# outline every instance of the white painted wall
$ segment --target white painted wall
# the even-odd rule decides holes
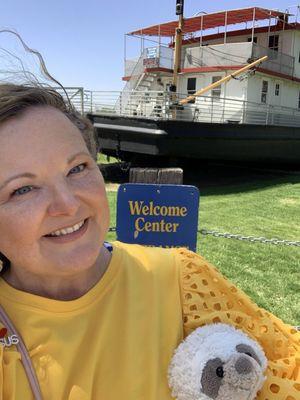
[[[288,30],[290,31],[284,31],[273,33],[279,36],[279,51],[286,54],[292,55],[292,47],[293,35],[294,31]],[[254,36],[257,37],[257,44],[264,47],[268,47],[268,35],[267,31],[262,33],[254,33]],[[247,42],[247,39],[251,37],[251,33],[246,35],[236,36],[226,38],[226,43],[234,43]],[[224,37],[220,37],[222,38],[207,41],[203,40],[202,45],[206,45],[223,44],[224,42]],[[183,47],[199,47],[200,43],[199,42],[186,45]]]
[[[242,81],[233,79],[221,86],[221,97],[230,98],[240,100],[245,100],[261,104],[262,80],[268,80],[268,93],[267,104],[293,108],[297,109],[300,89],[300,83],[260,73],[256,73],[256,74]],[[180,75],[178,83],[178,91],[183,94],[187,94],[187,79],[190,77],[196,77],[196,91],[207,86],[212,83],[212,76],[223,76],[228,75],[231,71],[223,71],[221,72],[188,74]],[[279,96],[275,96],[275,90],[276,84],[280,84],[280,91]],[[207,92],[207,96],[211,96],[211,92]]]
[[[298,109],[298,100],[300,88],[300,83],[298,83],[284,79],[282,79],[259,73],[255,73],[257,74],[248,80],[247,95],[247,100],[252,102],[261,103],[262,81],[266,79],[269,83],[267,103],[271,105],[279,105],[284,107],[288,107]],[[280,84],[280,94],[278,100],[278,96],[275,96],[275,87],[276,83]]]
[[[183,94],[187,94],[187,82],[188,78],[196,77],[196,90],[199,90],[211,84],[213,76],[218,76],[223,77],[229,74],[231,71],[224,71],[220,72],[215,72],[192,74],[185,74],[180,76],[178,83],[178,91]],[[247,98],[247,80],[241,81],[232,79],[225,84],[221,84],[221,97],[226,97],[236,99],[243,100]],[[207,92],[206,95],[211,97],[211,92]]]
[[[292,43],[291,48],[292,46],[292,55],[294,56],[295,60],[295,65],[294,63],[295,69],[295,77],[299,78],[300,80],[300,64],[299,60],[300,56],[300,32],[298,31],[294,31],[291,39]]]

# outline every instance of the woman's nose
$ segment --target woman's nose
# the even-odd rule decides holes
[[[77,213],[80,203],[71,189],[66,185],[60,185],[52,189],[51,199],[48,207],[48,211],[49,215],[53,216],[64,215],[74,215]]]

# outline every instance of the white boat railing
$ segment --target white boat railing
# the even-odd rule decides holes
[[[113,91],[88,91],[81,88],[66,88],[69,97],[78,111],[82,113],[91,113],[101,115],[118,115],[126,117],[168,120],[174,119],[178,120],[211,123],[224,123],[270,125],[300,127],[300,110],[292,108],[252,102],[245,100],[230,98],[220,98],[212,96],[203,96],[197,97],[193,103],[188,103],[183,106],[177,105],[174,96],[176,96],[177,104],[180,99],[185,98],[185,95],[179,93],[173,94],[169,92],[161,91],[131,91],[127,92]]]
[[[86,92],[83,87],[65,87],[64,89],[61,87],[55,87],[52,89],[54,89],[66,100],[70,100],[74,106],[80,113],[84,113],[85,111],[85,105],[87,102],[87,97],[85,92]]]

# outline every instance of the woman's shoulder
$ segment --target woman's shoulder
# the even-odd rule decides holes
[[[126,256],[135,258],[140,257],[141,261],[157,259],[159,265],[161,260],[165,261],[168,259],[169,261],[177,264],[184,269],[187,264],[191,264],[200,265],[207,263],[205,259],[201,256],[194,252],[184,247],[166,247],[147,245],[134,244],[130,243],[126,243],[118,241],[115,241],[110,243],[106,242],[105,245],[109,250],[113,252],[115,247],[117,251],[121,251]]]
[[[168,272],[173,274],[175,273],[179,273],[185,262],[186,258],[188,258],[190,254],[195,254],[183,248],[167,248],[152,246],[148,246],[136,244],[130,244],[117,241],[111,243],[113,249],[112,251],[120,254],[122,258],[123,264],[126,263],[130,264],[132,269],[134,264],[138,268],[150,272],[164,273]]]
[[[166,281],[172,282],[182,289],[186,278],[194,274],[196,275],[201,268],[207,268],[207,262],[202,257],[186,248],[181,247],[179,248],[167,248],[147,246],[135,244],[130,244],[117,241],[112,242],[113,252],[115,252],[118,257],[119,262],[122,264],[122,268],[126,270],[131,274],[150,275],[155,276],[162,281],[166,278]]]

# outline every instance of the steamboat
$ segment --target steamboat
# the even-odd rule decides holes
[[[177,0],[176,7],[177,20],[137,29],[125,35],[124,89],[120,92],[85,92],[88,116],[96,129],[101,150],[104,154],[114,156],[126,161],[149,158],[192,158],[204,160],[240,162],[299,164],[300,156],[300,25],[298,21],[298,8],[284,11],[255,7],[222,11],[209,14],[202,12],[189,18],[183,18],[183,1]],[[139,41],[138,56],[130,59],[127,55],[130,40]]]

